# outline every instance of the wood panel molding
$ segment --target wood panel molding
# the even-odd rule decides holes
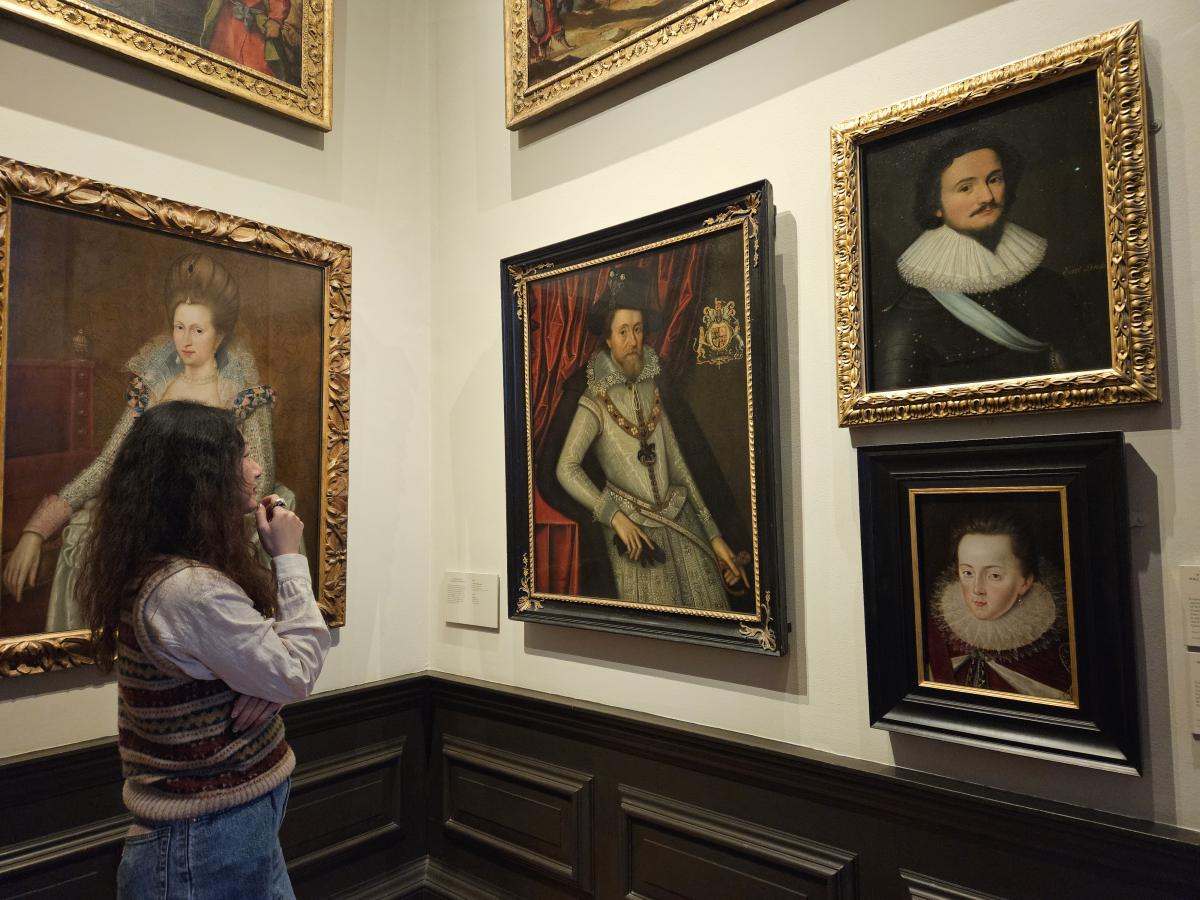
[[[710,883],[703,889],[717,892],[705,895],[717,898],[732,896],[786,896],[854,900],[858,895],[855,854],[776,829],[621,784],[620,793],[622,862],[625,875],[626,900],[651,900],[636,889],[638,883],[649,883],[659,876],[652,865],[644,867],[641,856],[656,831],[670,833],[686,839],[681,847],[669,848],[660,842],[654,842],[658,850],[690,855],[698,887],[711,875],[704,868],[721,869],[727,884]],[[650,825],[649,834],[641,835],[638,824]],[[729,882],[740,879],[740,887]]]
[[[574,887],[590,892],[592,884],[592,776],[568,768],[515,755],[503,750],[447,734],[442,736],[443,776],[442,805],[443,826],[447,833],[476,842]],[[535,834],[537,823],[530,820],[529,812],[540,807],[542,835]]]
[[[996,895],[975,891],[953,883],[933,878],[902,868],[900,874],[912,900],[1004,900]]]
[[[300,759],[285,827],[285,845],[299,898],[436,898],[525,900],[672,896],[670,883],[643,887],[629,878],[657,856],[680,874],[677,897],[715,895],[717,879],[688,895],[689,859],[727,866],[733,883],[765,873],[764,883],[779,887],[724,895],[926,900],[1040,900],[1051,882],[1062,900],[1116,896],[1168,900],[1194,895],[1200,863],[1200,833],[1123,818],[595,705],[429,673],[318,697],[286,711],[288,734]],[[0,792],[7,815],[0,818],[0,897],[111,899],[123,832],[129,820],[120,803],[121,780],[115,743],[112,739],[0,761]]]

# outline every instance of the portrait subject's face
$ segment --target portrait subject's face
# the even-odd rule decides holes
[[[1005,183],[1001,160],[995,150],[984,148],[971,151],[954,159],[940,175],[940,207],[936,215],[954,230],[970,236],[977,236],[988,231],[998,224],[1004,215]]]
[[[613,359],[622,370],[627,379],[632,380],[640,374],[643,366],[643,350],[644,318],[641,310],[617,309],[614,315],[606,343]]]
[[[214,327],[211,309],[205,305],[190,303],[182,303],[175,309],[173,325],[173,338],[176,350],[183,365],[188,368],[205,367],[214,358],[222,338],[221,333]]]
[[[1013,552],[1011,537],[1006,535],[965,534],[959,543],[957,561],[957,572],[964,603],[975,617],[982,620],[993,620],[1005,615],[1032,584],[1033,577],[1025,574],[1021,564]]]

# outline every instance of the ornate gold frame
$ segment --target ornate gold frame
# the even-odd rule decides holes
[[[528,81],[528,0],[505,0],[505,52],[506,126],[513,130],[529,124],[717,36],[724,31],[745,24],[775,9],[791,4],[797,0],[695,0],[661,21],[632,34],[608,48],[545,80],[531,85]]]
[[[349,461],[349,414],[351,247],[195,206],[0,157],[0,395],[7,370],[8,289],[11,260],[11,201],[16,199],[179,236],[320,267],[323,271],[323,405],[320,521],[314,531],[320,535],[318,602],[329,625],[337,627],[345,623],[346,541]],[[89,637],[85,630],[0,638],[0,677],[29,674],[92,662]],[[0,411],[0,434],[5,416]]]
[[[296,0],[304,5],[304,25],[301,37],[302,75],[299,87],[236,63],[193,44],[79,0],[0,0],[0,10],[157,68],[202,87],[258,105],[270,111],[329,131],[332,127],[332,0]]]
[[[1153,242],[1147,109],[1140,25],[1136,21],[978,75],[842,123],[831,130],[834,242],[836,358],[838,422],[841,427],[899,420],[928,419],[1153,402],[1159,400]],[[1098,83],[1111,347],[1111,368],[995,381],[876,392],[866,390],[866,349],[860,148],[868,142],[1049,84],[1094,69]]]

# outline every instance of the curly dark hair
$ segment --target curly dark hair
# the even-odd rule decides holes
[[[1021,566],[1023,575],[1038,579],[1038,552],[1031,528],[1025,521],[1015,516],[1007,515],[993,515],[972,517],[961,522],[953,530],[950,544],[954,559],[957,559],[958,548],[963,538],[968,534],[991,535],[1007,535],[1011,542],[1013,553]]]
[[[244,515],[243,439],[232,412],[188,401],[170,401],[152,407],[136,420],[122,443],[101,490],[83,555],[77,594],[92,635],[97,663],[106,672],[113,666],[121,611],[131,605],[145,579],[172,557],[184,557],[223,572],[245,591],[258,611],[266,616],[275,614],[275,575],[260,563],[247,536]]]
[[[992,149],[999,157],[1004,174],[1004,207],[1010,209],[1017,197],[1017,191],[1024,169],[1024,159],[1012,146],[993,132],[977,128],[970,128],[957,131],[933,145],[923,160],[916,179],[913,212],[915,220],[924,230],[940,227],[942,221],[937,215],[941,205],[941,176],[954,160],[975,150]]]

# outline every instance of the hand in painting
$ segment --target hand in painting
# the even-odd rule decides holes
[[[278,495],[272,494],[263,498],[255,510],[257,528],[263,549],[272,557],[300,552],[300,543],[304,525],[302,520],[293,512],[287,509]]]
[[[233,724],[232,731],[236,733],[248,731],[273,717],[281,708],[281,704],[268,701],[264,699],[242,694],[238,697],[234,704],[231,715]]]
[[[711,547],[720,565],[722,576],[727,586],[731,588],[736,587],[739,582],[749,589],[749,582],[744,567],[724,539],[719,536],[711,540]]]
[[[624,512],[617,510],[612,519],[612,525],[618,537],[624,545],[630,559],[635,561],[639,559],[644,549],[648,551],[653,550],[654,545],[650,538],[642,529],[632,522]]]
[[[282,27],[282,34],[286,42],[294,46],[299,44],[300,40],[300,36],[298,31],[292,24],[285,22]]]
[[[44,539],[37,533],[27,530],[21,536],[4,569],[3,576],[3,584],[15,597],[16,601],[20,602],[23,589],[33,585],[39,566]]]

